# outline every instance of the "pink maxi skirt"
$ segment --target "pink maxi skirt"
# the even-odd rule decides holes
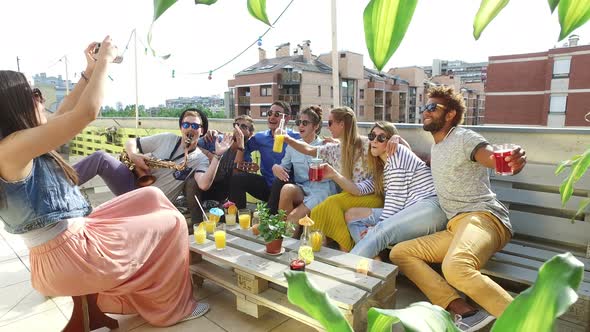
[[[78,219],[63,233],[46,243],[30,249],[30,258],[33,287],[46,296],[75,296],[98,293],[98,305],[105,313],[126,314],[137,313],[154,326],[168,326],[174,324],[191,313],[197,304],[192,295],[192,286],[188,270],[189,260],[188,233],[185,219],[157,187],[145,187],[117,197],[99,206],[87,217]]]

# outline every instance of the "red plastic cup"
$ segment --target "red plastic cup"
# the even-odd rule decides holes
[[[518,147],[513,144],[496,144],[492,146],[494,154],[495,160],[495,174],[504,176],[513,175],[513,171],[508,164],[510,163],[506,161],[506,157],[511,156],[512,152]]]

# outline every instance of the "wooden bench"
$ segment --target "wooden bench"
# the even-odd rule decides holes
[[[289,268],[290,254],[298,249],[299,241],[294,239],[286,238],[283,243],[286,253],[276,256],[265,254],[265,245],[248,230],[244,231],[237,226],[227,226],[227,248],[217,251],[211,235],[205,244],[197,245],[192,236],[190,241],[191,259],[190,271],[194,274],[193,283],[199,287],[205,278],[227,289],[236,295],[237,306],[238,310],[258,318],[271,309],[323,331],[322,326],[303,311],[289,302],[286,294],[287,282],[283,274]],[[395,304],[395,285],[398,268],[393,265],[371,260],[368,275],[356,273],[357,263],[364,258],[323,247],[320,252],[315,253],[315,261],[306,267],[306,271],[314,283],[326,291],[335,302],[356,331],[365,331],[367,326],[367,312],[370,307],[393,308]]]
[[[492,186],[499,199],[509,208],[510,218],[515,234],[511,242],[502,250],[493,256],[482,270],[482,272],[496,278],[507,280],[521,284],[530,285],[535,281],[538,269],[544,262],[554,256],[568,251],[575,255],[585,266],[584,279],[578,291],[579,299],[560,319],[558,331],[590,331],[590,213],[585,214],[572,223],[571,219],[579,206],[579,202],[590,195],[590,175],[581,178],[575,186],[574,195],[562,209],[559,188],[566,174],[554,175],[556,165],[549,165],[529,163],[520,174],[513,176],[501,176],[491,175]]]

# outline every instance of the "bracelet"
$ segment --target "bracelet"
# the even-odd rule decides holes
[[[89,82],[89,80],[87,76],[86,76],[84,71],[83,71],[80,73],[82,78],[87,82]]]
[[[212,154],[214,154],[214,158],[218,159],[219,161],[222,157],[222,156],[215,153]]]
[[[243,152],[244,150],[245,149],[241,147],[237,147],[237,151],[238,150]]]

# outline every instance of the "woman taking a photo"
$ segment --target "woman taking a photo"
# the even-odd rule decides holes
[[[108,313],[127,314],[137,313],[153,325],[166,326],[205,314],[209,305],[196,302],[192,296],[192,287],[188,270],[188,241],[186,220],[159,189],[152,187],[142,188],[117,197],[93,210],[77,188],[77,174],[54,150],[67,143],[97,117],[103,100],[109,67],[118,52],[107,35],[101,44],[96,61],[92,57],[97,43],[92,43],[86,50],[87,68],[71,93],[66,98],[49,122],[42,113],[42,107],[22,73],[0,70],[0,216],[8,232],[19,235],[30,249],[31,282],[34,288],[46,296],[75,296],[88,295],[90,308],[95,308],[95,300],[101,310]],[[100,313],[90,311],[90,326]]]

